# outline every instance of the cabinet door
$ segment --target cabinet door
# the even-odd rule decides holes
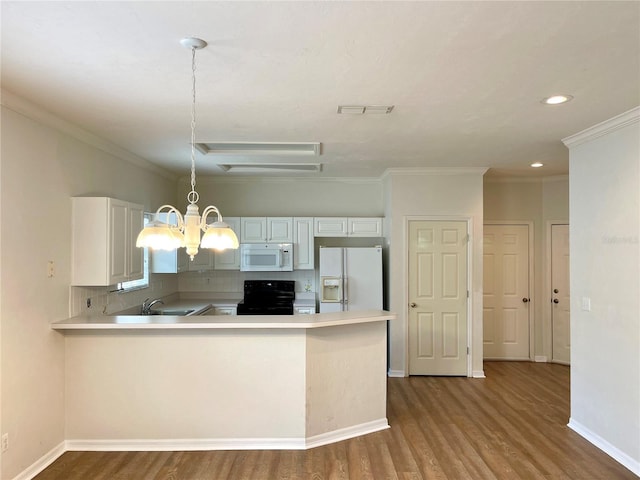
[[[132,204],[128,204],[128,240],[127,244],[129,258],[128,259],[128,281],[137,280],[144,278],[144,249],[136,247],[136,239],[143,227],[143,223],[144,209],[142,205]]]
[[[192,261],[187,256],[188,268],[189,271],[205,271],[213,269],[213,258],[214,254],[212,250],[206,249],[202,249],[200,248]]]
[[[229,249],[222,251],[214,251],[214,269],[219,270],[240,270],[240,248],[236,249]],[[236,217],[224,217],[223,219],[232,229],[237,235],[240,231],[240,218]]]
[[[378,217],[372,218],[365,217],[361,218],[348,218],[348,235],[355,237],[382,237],[382,219]]]
[[[294,314],[298,315],[301,314],[315,314],[315,307],[294,307]]]
[[[215,307],[214,312],[215,310],[215,315],[236,315],[237,309],[237,307]]]
[[[176,273],[188,271],[189,267],[189,258],[184,248],[179,248],[171,251],[161,250],[150,250],[150,273]],[[156,215],[158,220],[175,226],[177,221],[175,213],[162,212]]]
[[[294,270],[313,270],[315,266],[314,263],[314,227],[313,218],[309,217],[297,217],[293,219],[294,227],[293,229],[294,237],[293,241],[294,245]]]
[[[267,217],[267,242],[291,243],[293,240],[293,221],[291,217]]]
[[[267,226],[266,217],[242,217],[241,222],[241,243],[262,243],[267,241]]]
[[[314,219],[314,236],[319,237],[343,237],[347,236],[347,224],[348,222],[346,217],[320,217]]]
[[[107,261],[109,262],[109,284],[114,284],[128,280],[128,252],[129,242],[128,225],[129,221],[128,216],[128,207],[127,202],[109,198],[109,257]]]

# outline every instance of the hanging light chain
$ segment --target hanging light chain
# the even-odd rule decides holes
[[[192,56],[192,98],[191,121],[191,190],[188,195],[187,198],[190,204],[194,204],[198,202],[199,198],[199,194],[195,190],[196,179],[195,168],[195,138],[196,118],[196,114],[195,110],[196,106],[196,63],[195,59],[196,51],[196,46],[191,46]]]

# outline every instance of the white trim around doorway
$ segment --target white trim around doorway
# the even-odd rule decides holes
[[[473,221],[472,217],[464,216],[442,216],[430,215],[424,216],[408,215],[404,216],[403,231],[403,281],[404,303],[402,310],[404,317],[404,342],[405,340],[404,370],[408,377],[409,367],[409,340],[408,336],[409,330],[408,326],[409,308],[408,270],[409,254],[408,242],[409,222],[414,221],[462,221],[466,222],[467,230],[467,289],[468,293],[467,304],[467,346],[468,350],[467,361],[467,377],[474,377],[473,366],[473,331],[474,319],[473,314],[474,294],[472,286],[473,272]],[[484,374],[481,375],[477,378],[484,378]]]
[[[528,242],[529,282],[529,312],[528,316],[529,326],[529,359],[533,361],[535,358],[535,309],[536,299],[534,267],[534,221],[519,221],[497,220],[485,220],[482,225],[524,225],[528,226]]]

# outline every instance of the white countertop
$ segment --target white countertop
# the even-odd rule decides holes
[[[235,316],[195,315],[187,316],[149,315],[79,316],[52,323],[51,328],[55,330],[138,330],[229,329],[307,329],[372,322],[391,320],[396,319],[396,314],[381,310],[324,313],[305,315],[276,315],[272,316],[258,315]],[[170,308],[176,308],[173,303]]]

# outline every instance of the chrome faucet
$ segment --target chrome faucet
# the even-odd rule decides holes
[[[148,297],[142,304],[141,309],[141,314],[144,315],[149,315],[151,311],[151,307],[156,304],[159,303],[164,304],[164,302],[160,299],[156,299],[150,302]]]

